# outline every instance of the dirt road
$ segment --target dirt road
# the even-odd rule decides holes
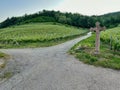
[[[0,85],[0,90],[120,90],[120,72],[114,70],[97,67],[86,65],[74,58],[74,56],[69,55],[67,52],[74,44],[81,40],[86,38],[90,36],[90,34],[87,35],[73,40],[72,40],[62,44],[50,47],[43,48],[27,49],[15,49],[1,50],[4,52],[9,54],[13,56],[13,66],[11,67],[11,71],[12,69],[16,70],[17,74],[7,81],[1,84]]]

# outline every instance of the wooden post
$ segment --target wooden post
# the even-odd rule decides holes
[[[100,48],[100,31],[106,30],[105,29],[105,27],[100,27],[100,23],[98,22],[96,22],[96,27],[94,28],[90,28],[90,31],[95,31],[96,32],[96,36],[95,47],[95,54],[99,54]]]

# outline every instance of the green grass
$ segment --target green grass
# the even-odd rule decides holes
[[[28,24],[17,26],[13,26],[8,28],[2,29],[0,29],[0,48],[18,48],[35,47],[39,47],[55,45],[66,41],[74,38],[81,35],[82,34],[86,33],[87,31],[87,30],[79,28],[72,27],[70,26],[64,25],[53,23],[38,23],[34,24]]]
[[[100,54],[99,55],[95,55],[94,53],[95,47],[94,49],[95,45],[94,46],[95,42],[95,34],[93,34],[93,35],[85,40],[81,41],[78,43],[73,47],[71,49],[69,52],[74,55],[75,55],[76,58],[79,58],[79,60],[87,64],[98,66],[102,66],[102,67],[115,69],[120,70],[120,52],[118,51],[110,50],[109,46],[110,47],[108,43],[102,42],[101,41],[101,45]]]
[[[2,75],[0,75],[0,80],[7,79],[11,78],[13,75],[13,73],[11,72],[6,72]]]
[[[8,55],[4,53],[0,52],[0,58],[6,58]]]
[[[4,53],[0,52],[0,60],[4,61],[3,60],[5,61],[1,64],[0,65],[0,69],[5,67],[8,59],[10,58],[10,56]]]
[[[10,56],[4,53],[0,52],[0,60],[4,61],[4,62],[0,64],[0,71],[4,69],[6,66],[7,62],[10,57]],[[8,79],[8,78],[12,77],[13,73],[11,72],[5,72],[1,74],[0,75],[0,81],[4,79]]]

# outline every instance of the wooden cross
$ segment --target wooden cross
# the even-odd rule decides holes
[[[99,54],[100,46],[100,31],[102,31],[106,29],[105,25],[104,27],[101,27],[99,22],[96,22],[96,27],[94,28],[90,28],[90,31],[95,31],[96,32],[96,36],[95,47],[95,54]]]

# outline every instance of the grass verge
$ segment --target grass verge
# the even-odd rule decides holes
[[[110,50],[110,46],[109,45],[102,42],[101,41],[101,45],[100,54],[99,55],[95,55],[94,53],[95,45],[94,47],[95,39],[95,35],[92,35],[92,36],[88,38],[85,40],[81,41],[75,45],[75,46],[71,48],[69,52],[71,52],[69,53],[75,55],[75,57],[76,57],[81,61],[87,64],[98,66],[102,66],[102,67],[115,69],[120,70],[120,53],[119,51],[113,52],[115,51]]]
[[[7,60],[9,57],[10,56],[4,53],[0,52],[0,69],[5,67],[7,62]]]
[[[0,52],[0,81],[4,79],[8,79],[8,78],[12,77],[12,72],[5,72],[4,70],[7,64],[7,62],[10,57],[10,56],[4,53]]]

